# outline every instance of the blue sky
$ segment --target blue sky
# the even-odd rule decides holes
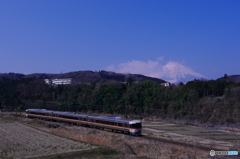
[[[196,78],[201,78],[216,79],[226,74],[230,75],[239,74],[240,44],[240,0],[234,0],[229,1],[225,0],[150,0],[50,0],[0,0],[0,73],[6,73],[11,72],[28,74],[33,73],[56,73],[86,70],[90,70],[94,71],[105,70],[124,73],[136,73],[156,77],[174,82],[181,79]]]

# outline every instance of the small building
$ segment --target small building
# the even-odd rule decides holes
[[[159,84],[166,87],[169,87],[171,84],[168,82],[164,83]]]
[[[71,78],[65,78],[63,79],[44,79],[46,83],[46,84],[53,85],[62,85],[75,84],[76,82]]]
[[[44,79],[45,83],[49,85],[52,85],[52,80],[50,79]]]

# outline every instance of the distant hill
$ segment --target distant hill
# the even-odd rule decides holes
[[[25,75],[24,74],[16,73],[0,73],[0,78],[6,78],[15,79],[19,79],[24,78]]]
[[[155,78],[154,78],[138,74],[125,74],[112,72],[104,71],[92,72],[94,71],[74,71],[76,72],[71,72],[58,74],[54,74],[38,73],[30,74],[26,75],[17,73],[0,73],[0,78],[20,79],[25,78],[40,78],[47,79],[66,78],[72,78],[78,82],[98,82],[103,80],[112,81],[125,82],[130,79],[134,82],[139,82],[147,80],[150,80],[159,83],[165,83],[167,82],[161,79]]]
[[[234,82],[239,83],[240,81],[240,75],[233,75],[227,76],[229,75],[223,75],[225,76],[217,79],[218,80],[223,81]]]

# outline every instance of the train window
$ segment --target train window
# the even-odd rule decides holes
[[[118,123],[118,126],[122,126],[122,123]]]
[[[114,125],[114,122],[111,122],[111,125]]]

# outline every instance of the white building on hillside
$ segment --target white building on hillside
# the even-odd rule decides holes
[[[159,84],[162,85],[166,87],[169,87],[171,85],[168,81],[167,83],[163,83]]]
[[[44,79],[45,83],[51,85],[52,85],[52,80],[50,79]]]
[[[66,78],[62,79],[45,79],[46,84],[53,85],[62,85],[75,84],[76,82],[71,78]]]

